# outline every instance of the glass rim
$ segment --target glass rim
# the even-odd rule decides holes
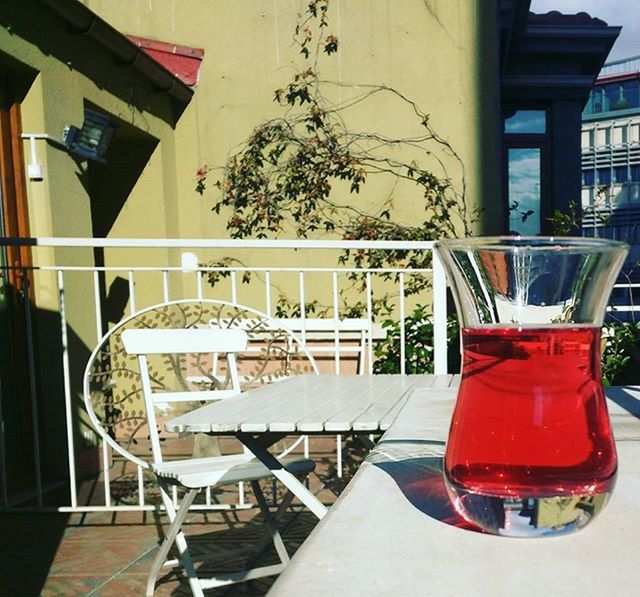
[[[559,236],[506,235],[505,235],[500,236],[489,236],[452,238],[437,240],[434,248],[476,250],[483,249],[493,251],[506,251],[515,249],[534,250],[546,250],[563,251],[582,250],[591,248],[600,251],[629,251],[629,245],[623,242],[604,238]]]

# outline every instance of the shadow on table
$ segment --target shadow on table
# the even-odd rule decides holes
[[[480,532],[461,517],[454,509],[448,497],[443,478],[444,442],[420,440],[381,440],[365,461],[381,469],[392,477],[404,495],[413,506],[430,517],[455,527]]]
[[[636,418],[640,418],[640,401],[638,398],[638,386],[618,386],[606,388],[607,397]]]

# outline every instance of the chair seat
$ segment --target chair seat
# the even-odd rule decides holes
[[[207,458],[173,461],[152,464],[151,469],[160,477],[189,488],[198,488],[221,484],[258,480],[272,477],[271,471],[257,459],[248,453]],[[301,457],[287,457],[280,459],[286,470],[295,475],[306,475],[315,469],[315,463],[311,460]]]

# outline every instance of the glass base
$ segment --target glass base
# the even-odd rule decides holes
[[[610,496],[610,492],[582,495],[565,496],[525,497],[485,495],[472,492],[451,484],[445,475],[445,484],[452,503],[460,515],[470,523],[491,534],[512,537],[525,537],[558,536],[571,533],[582,528],[592,521],[606,505]]]

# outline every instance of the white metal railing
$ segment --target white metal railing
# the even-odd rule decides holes
[[[634,314],[640,310],[640,301],[636,304],[634,300],[634,290],[640,289],[640,283],[618,283],[613,286],[613,295],[618,290],[624,290],[626,295],[625,299],[618,301],[614,300],[612,304],[607,307],[607,311],[615,316],[616,313],[632,313],[631,317],[635,317]]]
[[[45,398],[38,393],[44,385],[37,377],[44,374],[33,340],[35,320],[44,312],[58,320],[57,338],[47,337],[46,342],[57,343],[62,347],[60,362],[64,411],[66,446],[68,501],[47,506],[59,511],[149,510],[155,507],[146,503],[143,490],[142,471],[138,471],[139,503],[132,505],[115,504],[109,479],[111,456],[107,444],[100,444],[100,469],[104,495],[100,503],[88,502],[79,496],[79,455],[76,444],[80,400],[76,392],[82,381],[73,377],[85,368],[72,342],[80,343],[89,353],[105,332],[106,281],[118,278],[127,295],[125,302],[131,315],[151,305],[177,299],[219,299],[247,305],[273,316],[277,315],[274,303],[275,293],[285,287],[297,312],[303,343],[306,335],[305,320],[317,318],[307,307],[316,300],[324,300],[326,321],[335,323],[328,335],[333,337],[333,372],[340,373],[345,352],[341,342],[340,293],[347,287],[346,277],[350,274],[361,276],[362,289],[354,295],[363,304],[361,318],[367,321],[365,372],[372,372],[374,360],[374,306],[381,293],[392,297],[396,322],[403,321],[414,304],[432,302],[434,328],[434,367],[436,373],[447,373],[447,347],[446,278],[431,242],[380,241],[148,239],[37,238],[25,239],[0,239],[0,246],[31,246],[32,265],[20,268],[24,296],[29,296],[29,277],[34,278],[35,310],[24,300],[24,331],[26,336],[33,452],[33,486],[27,500],[16,498],[8,485],[6,436],[0,408],[0,508],[28,506],[43,509],[49,483],[41,458],[43,425],[38,412]],[[336,251],[370,250],[385,252],[403,250],[425,251],[433,255],[433,267],[420,269],[391,267],[361,268],[337,264]],[[407,283],[416,277],[426,278],[430,283],[430,293],[415,297],[407,296]],[[248,261],[258,261],[256,265],[203,265],[224,257],[237,258],[240,254]],[[405,374],[405,327],[400,325],[400,373]],[[224,274],[225,278],[213,286],[206,283],[206,276]],[[207,491],[207,500],[197,508],[215,508]],[[248,286],[242,286],[242,276],[253,276]],[[74,329],[78,321],[83,325],[80,339]],[[190,253],[178,255],[182,249],[199,253],[196,258]],[[87,321],[92,321],[93,330],[87,331]]]
[[[640,56],[634,56],[606,63],[601,70],[598,76],[600,78],[614,75],[640,72]]]

